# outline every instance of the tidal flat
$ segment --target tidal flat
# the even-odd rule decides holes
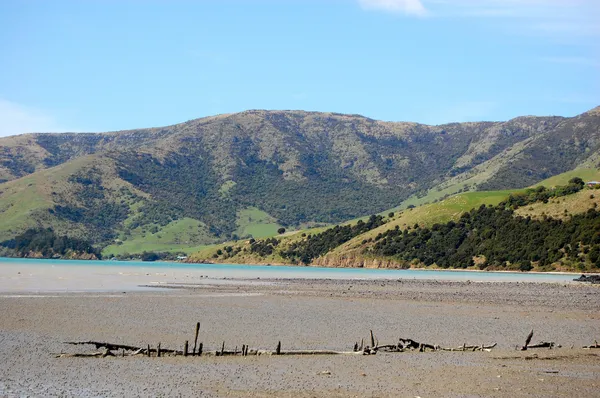
[[[83,283],[80,292],[21,292],[6,288],[7,278],[2,281],[0,303],[3,315],[0,324],[0,396],[136,396],[364,397],[513,397],[517,396],[600,397],[600,349],[582,349],[600,338],[600,290],[595,286],[573,283],[546,283],[407,280],[241,279],[189,281],[169,279],[168,274],[159,289],[111,291],[86,291]],[[64,341],[93,340],[141,346],[149,345],[182,349],[185,340],[193,341],[196,322],[201,322],[199,338],[206,350],[218,350],[224,341],[228,350],[245,344],[253,348],[274,349],[280,340],[283,349],[314,349],[351,350],[355,342],[368,341],[370,329],[381,344],[395,344],[400,337],[448,347],[497,343],[492,352],[426,352],[380,353],[368,356],[332,356],[162,357],[56,358],[57,353],[94,352],[96,347],[64,345]],[[533,328],[533,342],[553,341],[562,348],[517,350]]]

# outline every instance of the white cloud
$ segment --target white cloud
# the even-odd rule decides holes
[[[596,0],[357,0],[360,5],[367,9],[374,9],[417,16],[475,18],[492,18],[510,20],[514,21],[514,25],[510,29],[517,28],[522,31],[528,31],[547,36],[563,37],[568,36],[574,38],[600,36],[600,26],[597,15],[600,15],[600,1]]]
[[[428,13],[421,0],[359,0],[359,3],[366,9],[370,9],[381,10],[390,12],[408,14],[406,15],[424,16]]]
[[[0,98],[0,136],[14,135],[33,132],[57,132],[66,131],[52,115],[47,112],[37,109],[25,106]]]

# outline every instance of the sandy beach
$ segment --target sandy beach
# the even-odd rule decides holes
[[[51,270],[15,270],[4,267],[0,270],[0,396],[141,396],[366,397],[532,397],[600,397],[600,351],[581,348],[600,338],[600,291],[597,287],[573,283],[541,283],[395,280],[217,279],[182,271],[156,269],[118,272],[97,270],[97,278],[74,271],[62,276]],[[246,344],[253,348],[273,349],[280,340],[284,349],[322,349],[349,350],[372,329],[381,344],[396,343],[400,337],[451,347],[467,344],[499,344],[490,352],[429,352],[381,353],[371,356],[322,356],[176,357],[54,358],[60,352],[93,352],[95,347],[64,345],[64,341],[95,340],[143,346],[148,344],[181,349],[185,340],[193,340],[195,322],[201,322],[200,340],[208,350],[215,350],[224,342],[229,349]],[[552,341],[563,347],[555,349],[516,350],[532,328],[535,332],[533,342]],[[164,289],[146,288],[139,285],[160,286]]]

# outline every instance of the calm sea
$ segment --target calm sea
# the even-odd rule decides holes
[[[229,264],[194,264],[163,262],[138,262],[67,260],[30,259],[0,258],[0,267],[4,264],[46,266],[95,267],[128,268],[143,268],[155,271],[165,271],[178,269],[199,272],[211,278],[259,278],[263,279],[282,278],[323,279],[430,279],[450,281],[496,281],[533,282],[570,282],[579,274],[547,273],[496,272],[455,271],[435,270],[400,270],[378,269],[332,268],[293,266],[268,266]]]

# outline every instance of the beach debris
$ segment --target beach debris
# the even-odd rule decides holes
[[[379,351],[388,352],[395,352],[416,351],[420,352],[433,351],[484,351],[489,352],[498,345],[496,343],[487,345],[483,344],[477,345],[467,345],[465,342],[462,346],[456,347],[442,347],[435,344],[423,343],[410,339],[404,338],[400,338],[397,344],[379,345],[369,349],[371,353]]]
[[[331,375],[331,371],[327,370],[324,370],[320,372],[320,375]]]
[[[598,340],[594,340],[594,344],[592,345],[582,347],[585,349],[596,349],[600,348],[600,346],[597,341]]]
[[[600,284],[600,275],[591,275],[585,276],[587,275],[582,274],[579,278],[573,279],[574,281],[591,283],[592,284]]]
[[[523,351],[527,350],[529,343],[530,343],[534,333],[534,332],[533,328],[530,333],[528,335],[526,339],[525,345],[521,347],[522,352]]]
[[[530,344],[531,341],[534,333],[534,332],[533,328],[526,339],[525,345],[521,347],[521,351],[525,351],[529,349],[542,348],[547,348],[551,349],[556,348],[560,348],[561,346],[556,344],[553,342],[548,342],[542,341],[536,344]]]
[[[195,334],[193,352],[192,350],[192,355],[195,355],[197,346],[198,338],[200,327],[200,322],[197,322],[196,325]]]
[[[115,356],[114,351],[121,354],[120,356],[136,356],[140,355],[149,357],[178,356],[224,356],[273,355],[295,356],[310,355],[376,355],[379,351],[392,353],[410,351],[424,352],[429,351],[489,351],[496,347],[496,343],[488,345],[469,345],[465,343],[461,346],[454,348],[447,348],[434,344],[420,342],[407,338],[399,338],[398,343],[392,344],[380,345],[372,329],[369,332],[370,346],[365,346],[363,338],[359,343],[355,342],[351,351],[345,351],[322,349],[308,349],[282,350],[282,341],[278,341],[274,350],[250,349],[249,344],[242,344],[239,350],[237,345],[233,350],[226,350],[225,340],[221,343],[220,348],[213,351],[205,351],[203,342],[198,342],[200,327],[200,321],[195,324],[194,345],[190,352],[190,341],[185,339],[182,350],[163,348],[160,342],[153,349],[149,343],[144,347],[90,340],[86,341],[72,341],[64,343],[71,345],[93,345],[97,350],[103,349],[105,350],[82,354],[58,354],[57,357],[100,357]],[[547,343],[543,342],[539,344],[549,344],[553,347],[555,343]],[[531,337],[530,335],[526,344],[528,345]],[[595,342],[594,348],[599,345]]]
[[[528,348],[529,349],[540,348],[547,348],[551,349],[556,348],[560,348],[561,346],[556,344],[553,342],[548,342],[542,341],[538,343],[533,345],[529,345]]]
[[[96,349],[105,348],[108,350],[119,350],[123,349],[129,351],[135,351],[139,349],[139,347],[132,346],[128,345],[108,343],[104,342],[92,341],[82,341],[80,342],[64,342],[64,344],[73,345],[95,345]]]

